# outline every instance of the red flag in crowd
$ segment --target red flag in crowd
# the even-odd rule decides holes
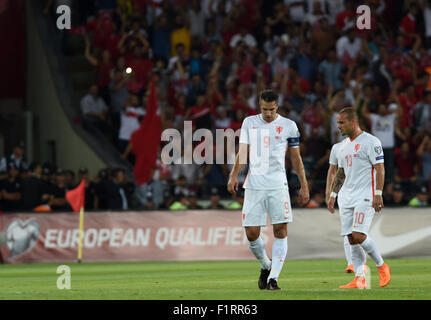
[[[67,201],[68,201],[74,212],[78,213],[82,207],[83,208],[85,205],[85,179],[83,179],[80,184],[76,188],[69,191],[67,191],[65,196]]]
[[[130,141],[132,145],[132,150],[136,157],[134,172],[135,178],[139,186],[151,180],[152,171],[156,164],[158,152],[158,148],[160,144],[161,138],[162,127],[160,115],[157,112],[158,108],[158,104],[155,92],[155,88],[154,77],[152,76],[150,84],[150,92],[145,115],[141,123],[140,128],[133,132]]]

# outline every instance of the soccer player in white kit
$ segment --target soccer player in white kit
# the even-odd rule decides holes
[[[325,195],[326,204],[328,204],[332,187],[340,161],[339,154],[341,148],[342,142],[338,142],[332,146],[329,159],[329,167],[327,175]],[[354,267],[352,262],[351,247],[347,234],[344,237],[344,250],[347,263],[347,267],[345,270],[346,273],[354,273]]]
[[[364,266],[366,258],[364,251],[372,258],[378,268],[381,288],[388,285],[391,279],[390,268],[384,261],[374,241],[367,235],[374,213],[382,211],[383,205],[382,193],[384,182],[384,157],[380,140],[368,133],[362,131],[359,126],[356,111],[349,106],[341,110],[337,118],[337,125],[341,134],[349,137],[342,141],[339,155],[340,161],[328,203],[328,209],[332,214],[334,210],[335,199],[338,194],[338,202],[340,210],[341,226],[341,235],[348,235],[351,246],[355,277],[349,284],[343,286],[339,288],[367,288]]]
[[[238,189],[238,183],[237,176],[243,165],[248,161],[249,167],[247,176],[243,185],[245,192],[242,216],[242,224],[249,242],[249,247],[261,265],[261,272],[258,282],[259,289],[280,290],[277,282],[286,257],[288,248],[287,229],[287,223],[292,222],[292,212],[285,167],[286,151],[289,147],[292,165],[298,176],[301,186],[298,196],[300,202],[304,204],[309,201],[309,192],[304,168],[299,149],[299,132],[295,122],[283,117],[277,113],[278,105],[278,95],[271,90],[265,90],[260,93],[259,100],[261,114],[250,116],[244,119],[241,129],[239,150],[229,177],[227,188],[231,194],[235,194]],[[267,225],[267,213],[273,226],[274,241],[272,249],[272,262],[267,256],[263,240],[260,236],[260,228]]]

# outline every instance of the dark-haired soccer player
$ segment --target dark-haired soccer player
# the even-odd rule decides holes
[[[289,149],[293,167],[298,176],[301,186],[299,193],[299,199],[304,204],[309,201],[309,192],[304,168],[299,150],[299,132],[295,122],[283,117],[277,113],[278,105],[278,94],[270,90],[265,90],[260,93],[259,100],[261,114],[250,116],[244,119],[241,129],[239,150],[229,178],[227,187],[229,192],[233,194],[238,190],[238,184],[237,175],[249,156],[249,163],[248,173],[244,184],[245,192],[242,216],[242,224],[245,228],[245,232],[249,242],[249,247],[261,264],[261,272],[258,283],[259,289],[279,290],[277,281],[287,254],[288,247],[287,234],[287,223],[292,222],[292,212],[285,167],[286,150]],[[272,262],[267,256],[263,240],[260,236],[261,226],[266,226],[267,213],[273,226],[274,241],[272,249]]]
[[[340,161],[333,184],[328,206],[328,210],[333,214],[335,201],[337,194],[341,221],[341,235],[347,235],[351,246],[351,251],[355,274],[355,279],[348,284],[339,288],[367,288],[364,266],[366,258],[365,252],[369,254],[378,268],[381,288],[388,285],[391,279],[390,268],[384,261],[374,241],[367,235],[375,212],[380,212],[383,207],[382,193],[385,175],[383,150],[379,139],[369,133],[363,132],[359,126],[356,112],[351,106],[341,109],[337,118],[337,125],[342,135],[347,136],[341,143],[339,154]]]

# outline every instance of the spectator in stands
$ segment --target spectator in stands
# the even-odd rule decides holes
[[[221,198],[219,189],[217,187],[213,187],[210,191],[210,205],[206,208],[209,209],[214,209],[216,210],[221,209],[225,209],[225,208],[220,202]]]
[[[95,201],[96,201],[95,196],[96,198],[96,189],[95,184],[89,178],[88,168],[82,167],[78,169],[78,185],[84,178],[85,180],[85,209],[87,210],[91,210],[96,208]]]
[[[412,185],[417,179],[416,170],[417,172],[416,159],[416,155],[411,152],[411,147],[407,142],[403,142],[400,148],[395,151],[395,161],[396,165],[395,182],[400,183],[403,187],[404,191],[405,190],[411,189]]]
[[[345,33],[345,35],[339,38],[336,43],[336,52],[338,60],[346,67],[357,57],[360,52],[362,45],[362,41],[356,34],[354,27],[350,27]]]
[[[55,174],[54,167],[49,164],[50,163],[45,163],[42,168],[41,181],[42,204],[48,204],[51,198],[50,194],[52,194],[55,187],[52,177],[53,175],[55,180]]]
[[[187,86],[187,97],[186,102],[188,106],[194,106],[196,103],[197,97],[200,95],[204,95],[205,93],[205,84],[201,77],[200,73],[195,73],[191,76],[191,80]]]
[[[189,56],[190,55],[186,54],[185,47],[183,43],[178,43],[176,46],[176,55],[172,56],[169,60],[167,70],[167,74],[170,78],[171,83],[172,87],[175,92],[181,92],[187,94],[188,75],[189,65]]]
[[[190,36],[196,40],[194,41],[199,41],[199,40],[204,38],[205,36],[205,19],[206,19],[204,11],[201,7],[201,1],[199,0],[192,0],[190,6],[188,10],[188,18],[190,22]]]
[[[108,188],[107,187],[110,183],[110,173],[108,169],[100,169],[94,183],[95,192],[94,203],[94,209],[107,210],[108,208],[107,190]]]
[[[420,186],[415,196],[408,202],[408,206],[417,207],[421,207],[428,206],[429,202],[428,204],[429,196],[430,192],[426,185],[421,185],[423,186]]]
[[[408,199],[407,201],[406,195],[402,188],[401,184],[395,183],[397,184],[388,184],[388,186],[385,191],[384,196],[385,205],[390,206],[404,206],[408,204]]]
[[[170,43],[170,29],[168,25],[168,20],[166,13],[162,13],[161,15],[156,18],[156,19],[152,36],[152,42],[151,46],[155,59],[162,58],[166,66],[168,62],[170,57],[171,50]]]
[[[313,85],[311,91],[307,93],[306,97],[305,97],[307,102],[313,105],[319,100],[323,103],[324,108],[327,109],[327,97],[323,83],[319,80],[316,79],[313,83]]]
[[[326,136],[325,119],[325,109],[322,100],[316,100],[314,104],[307,103],[301,115],[304,127],[305,135],[303,138],[306,142],[309,139],[322,139]]]
[[[119,143],[119,148],[123,158],[126,159],[126,158],[134,164],[134,159],[131,153],[126,152],[132,133],[140,127],[140,121],[145,114],[145,110],[140,104],[138,96],[134,94],[130,94],[128,97],[121,113],[121,122],[118,139]]]
[[[67,169],[68,170],[64,170],[65,179],[65,183],[66,187],[68,190],[73,189],[76,185],[75,177],[75,173],[73,170]]]
[[[109,117],[110,117],[115,136],[117,137],[120,129],[121,123],[121,112],[127,100],[129,93],[127,88],[127,84],[131,77],[131,73],[127,73],[123,71],[117,70],[113,73],[112,79],[109,85],[111,102],[109,110]]]
[[[131,194],[126,182],[125,170],[118,168],[113,170],[112,174],[112,178],[106,183],[105,188],[105,193],[107,204],[107,210],[126,210],[130,209]]]
[[[414,107],[414,122],[415,126],[418,131],[422,131],[423,130],[428,132],[431,133],[431,90],[427,89],[429,90],[425,90],[423,97],[423,100],[418,102]]]
[[[290,17],[294,22],[298,23],[302,23],[302,21],[304,21],[305,16],[307,12],[307,1],[305,0],[284,0],[284,2],[287,6],[286,9],[288,12]]]
[[[324,84],[328,87],[332,86],[336,92],[342,88],[343,84],[341,80],[341,76],[343,68],[342,64],[337,60],[335,49],[331,49],[328,53],[326,59],[320,63],[318,68],[318,72],[322,74],[324,80]]]
[[[97,85],[93,84],[89,89],[89,92],[81,100],[81,110],[83,115],[84,121],[84,126],[89,129],[97,128],[99,130],[105,133],[110,134],[110,127],[108,123],[108,109],[106,104],[102,97],[99,96],[99,90]]]
[[[87,35],[85,35],[85,41],[86,45],[85,50],[85,56],[88,62],[92,65],[97,68],[97,83],[100,95],[106,103],[110,103],[109,87],[110,79],[110,71],[114,68],[114,64],[112,63],[110,51],[106,49],[102,51],[101,59],[96,58],[90,53],[91,43]]]
[[[187,188],[187,186],[202,185],[203,172],[201,166],[197,164],[193,161],[193,164],[184,164],[184,148],[182,148],[181,153],[181,160],[179,164],[173,163],[171,166],[171,178],[174,182],[174,185],[178,185],[182,186],[184,184],[183,188]],[[187,193],[187,191],[184,192]]]
[[[415,105],[418,103],[418,98],[415,91],[414,85],[411,83],[409,83],[404,91],[398,95],[398,99],[402,109],[402,116],[400,120],[400,128],[402,129],[413,126],[413,117]]]
[[[227,107],[223,106],[219,106],[217,109],[217,117],[215,121],[215,128],[218,129],[226,129],[231,127],[232,118],[228,117],[228,111]]]
[[[164,193],[163,198],[163,202],[160,207],[159,209],[165,210],[169,210],[170,206],[171,206],[175,199],[173,194],[169,191],[171,190],[165,190]]]
[[[306,79],[309,83],[309,84],[313,83],[314,78],[319,62],[315,57],[315,54],[310,50],[310,46],[304,42],[301,42],[299,46],[299,51],[295,58],[295,63],[298,71],[298,75],[302,78]]]
[[[304,78],[300,77],[296,69],[292,67],[293,68],[289,68],[289,74],[288,89],[289,93],[288,100],[289,102],[297,113],[301,113],[303,111],[305,100],[306,95],[311,89],[310,83]]]
[[[423,138],[423,139],[418,148],[416,152],[417,157],[420,159],[421,163],[421,169],[420,179],[429,183],[431,182],[431,139],[429,134],[426,134]]]
[[[53,211],[67,211],[71,210],[70,206],[68,202],[65,197],[66,193],[68,190],[66,183],[66,177],[64,169],[58,169],[56,173],[56,183],[52,189],[50,194],[50,198],[49,205]]]
[[[340,11],[336,16],[336,20],[335,25],[339,31],[344,31],[348,28],[352,27],[354,25],[352,21],[356,14],[355,0],[345,0],[344,3],[344,10]]]
[[[248,32],[247,28],[245,26],[241,26],[239,32],[234,35],[233,36],[229,44],[231,48],[235,48],[239,45],[244,44],[247,51],[251,53],[254,52],[255,49],[257,45],[257,42],[254,36]]]
[[[126,57],[126,64],[132,69],[135,81],[141,85],[138,92],[139,94],[141,90],[145,90],[147,87],[150,80],[151,73],[154,66],[154,64],[149,54],[149,43],[143,41],[144,44],[141,46],[136,46],[132,52],[133,56],[128,59]]]
[[[308,5],[309,9],[304,18],[303,23],[308,23],[312,28],[318,23],[320,19],[324,18],[327,19],[327,15],[324,11],[324,8],[321,6],[325,4],[325,0],[310,0],[309,2],[308,0]]]
[[[24,142],[20,141],[22,142],[17,143],[13,148],[12,154],[6,157],[3,157],[0,161],[0,179],[4,179],[7,177],[7,173],[8,165],[12,163],[14,163],[15,167],[18,168],[19,172],[21,172],[28,169],[28,165],[26,160],[24,156]]]
[[[198,195],[196,190],[193,189],[189,191],[188,202],[188,209],[191,210],[200,210],[204,208],[202,206],[198,204]]]
[[[18,167],[16,166],[15,162],[10,162],[7,166],[7,178],[1,181],[0,182],[0,189],[1,197],[3,204],[3,210],[6,212],[17,211],[21,208],[22,198],[22,186],[21,179],[19,176],[20,172]]]
[[[246,115],[246,114],[243,109],[237,109],[234,113],[233,118],[231,122],[230,127],[235,131],[241,128],[242,121],[245,119]]]
[[[272,73],[273,76],[275,81],[280,81],[283,75],[288,72],[289,64],[288,44],[289,42],[286,38],[282,38],[278,47],[274,49],[273,50],[271,59]]]
[[[415,42],[421,42],[419,33],[418,35],[418,30],[416,20],[417,15],[419,11],[418,4],[412,1],[409,5],[408,13],[404,16],[401,22],[399,29],[400,34],[404,36],[404,45],[410,48],[412,48]]]
[[[191,55],[189,65],[190,63],[189,71],[189,75],[199,74],[203,80],[204,78],[205,80],[206,73],[205,75],[206,68],[205,70],[204,60],[202,56],[202,50],[200,46],[196,45],[192,47],[191,51]]]
[[[185,116],[185,120],[191,120],[193,123],[193,127],[197,130],[201,128],[213,128],[213,119],[212,119],[210,106],[207,102],[207,99],[204,93],[202,93],[197,95],[196,104],[190,107],[187,111]]]
[[[371,121],[371,134],[377,137],[381,141],[383,150],[385,167],[385,180],[390,183],[393,179],[393,174],[395,155],[394,151],[395,149],[395,133],[398,129],[400,110],[396,104],[391,104],[390,108],[385,104],[380,104],[376,113],[369,113],[367,109],[363,114],[366,120]]]
[[[220,190],[224,190],[227,188],[223,188],[227,184],[229,172],[229,166],[225,162],[222,164],[218,164],[216,160],[217,156],[214,151],[213,156],[213,162],[204,164],[202,172],[204,177],[204,181],[206,181],[206,186],[207,190],[211,190],[217,188],[219,194],[224,196],[228,195]],[[225,155],[227,148],[225,145]]]
[[[336,36],[337,34],[335,28],[329,24],[327,17],[321,17],[312,29],[310,38],[312,51],[315,51],[316,58],[320,61],[325,58],[330,50],[335,47],[336,42],[337,38]]]
[[[191,36],[189,28],[188,23],[182,13],[178,13],[175,17],[175,24],[170,36],[170,40],[172,51],[172,56],[177,56],[177,45],[181,43],[184,47],[184,55],[190,55],[191,41]]]

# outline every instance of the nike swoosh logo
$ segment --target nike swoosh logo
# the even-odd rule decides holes
[[[428,237],[431,236],[431,227],[428,227],[404,233],[399,235],[393,236],[386,236],[382,234],[381,230],[381,226],[383,222],[383,217],[381,216],[376,222],[369,232],[370,237],[374,240],[380,251],[382,255],[394,252],[410,245]]]

